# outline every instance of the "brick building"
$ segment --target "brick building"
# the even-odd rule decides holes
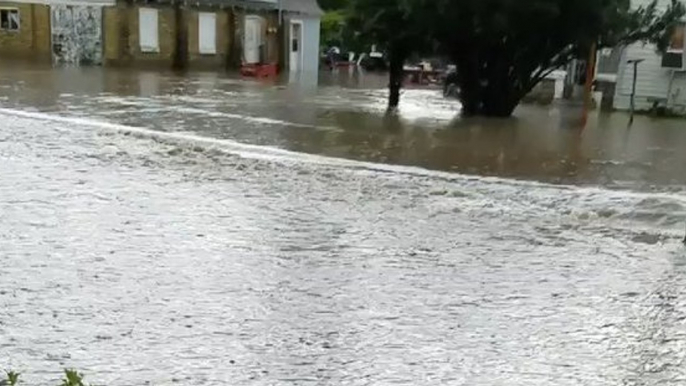
[[[319,23],[320,11],[315,0],[197,0],[193,2],[168,0],[15,0],[11,3],[0,0],[0,58],[30,59],[59,64],[96,64],[161,68],[180,67],[211,69],[234,68],[247,64],[270,63],[289,68],[311,68],[298,63],[297,67],[292,63],[295,59],[309,64],[318,62]],[[308,55],[308,61],[302,59],[304,50]]]
[[[115,0],[16,0],[10,2],[0,1],[0,59],[27,59],[47,63],[90,64],[101,64],[103,44],[102,22],[103,8],[115,6]]]
[[[44,60],[50,60],[50,11],[48,5],[13,2],[0,2],[0,58],[16,57],[21,59]]]
[[[173,66],[209,68],[237,67],[244,61],[243,48],[245,23],[253,20],[257,22],[252,38],[259,41],[258,46],[263,48],[253,60],[264,62],[278,62],[280,54],[277,35],[279,31],[277,12],[271,9],[252,2],[241,2],[199,0],[188,6],[178,7],[172,2],[163,0],[154,3],[142,2],[119,3],[114,7],[106,8],[104,16],[105,34],[105,64],[118,65],[159,66],[168,67]]]

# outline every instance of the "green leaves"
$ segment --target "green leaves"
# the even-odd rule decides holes
[[[340,46],[343,39],[343,34],[345,26],[346,16],[343,11],[339,10],[326,12],[321,19],[321,41],[326,46],[331,46],[333,45]]]
[[[72,370],[66,369],[65,372],[65,377],[62,381],[62,384],[59,386],[86,386],[83,382],[83,376],[76,371],[77,370]]]
[[[405,51],[420,53],[429,51],[432,47],[434,20],[436,16],[436,7],[432,0],[350,0],[349,25],[360,33],[360,37],[368,44],[377,44],[381,47],[387,48],[391,46],[400,47]]]
[[[64,369],[64,377],[59,385],[60,386],[87,386],[83,380],[83,375],[74,370],[68,369]],[[0,381],[0,386],[17,386],[19,383],[19,378],[20,374],[16,372],[12,371],[6,371],[6,379]]]
[[[602,47],[622,45],[640,41],[654,43],[661,49],[666,48],[669,36],[686,12],[681,0],[670,0],[666,7],[658,7],[656,0],[644,7],[632,8],[630,0],[350,0],[350,18],[360,33],[382,44],[395,40],[403,40],[412,45],[411,50],[422,51],[428,42],[439,42],[443,53],[454,53],[460,44],[488,46],[505,41],[521,46],[534,46],[561,51],[571,45],[590,47],[590,42],[596,42]]]
[[[404,58],[412,54],[439,54],[447,57],[457,65],[464,113],[508,116],[524,96],[551,71],[578,57],[585,59],[592,46],[611,47],[639,42],[654,43],[658,50],[664,51],[668,46],[673,32],[686,12],[681,0],[670,0],[666,7],[658,7],[657,0],[643,7],[631,8],[631,0],[350,0],[350,22],[367,40],[390,48]]]
[[[347,7],[349,2],[349,0],[318,0],[319,4],[322,9],[326,11],[335,10],[339,10]]]
[[[16,386],[18,383],[20,374],[16,372],[10,371],[6,371],[6,380],[4,380],[0,381],[0,386]]]

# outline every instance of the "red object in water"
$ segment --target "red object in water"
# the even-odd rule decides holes
[[[241,68],[240,72],[242,76],[251,77],[261,78],[274,77],[278,75],[278,65],[275,63],[268,63],[266,64],[243,64]]]

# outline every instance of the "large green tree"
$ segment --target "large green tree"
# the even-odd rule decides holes
[[[523,97],[552,71],[565,65],[573,59],[579,57],[586,58],[591,48],[621,45],[641,41],[658,43],[661,47],[684,13],[684,8],[678,0],[674,0],[662,11],[658,10],[656,1],[646,7],[632,8],[629,0],[427,0],[436,4],[436,15],[441,18],[435,31],[444,51],[457,66],[464,115],[510,116]]]
[[[352,0],[354,18],[364,20],[360,25],[362,31],[388,44],[392,60],[394,55],[406,58],[411,51],[433,49],[432,43],[436,41],[441,52],[457,65],[458,82],[461,90],[462,111],[464,115],[510,116],[523,97],[552,71],[579,57],[585,58],[591,47],[616,46],[640,41],[658,43],[658,47],[664,47],[668,37],[685,13],[680,0],[665,0],[670,3],[663,7],[658,7],[656,2],[642,8],[632,8],[629,0],[356,0]],[[391,72],[391,87],[390,106],[397,105],[393,79],[398,75]]]

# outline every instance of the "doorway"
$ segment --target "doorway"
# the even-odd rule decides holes
[[[297,72],[302,71],[303,61],[303,49],[302,45],[303,41],[303,25],[302,21],[296,20],[292,20],[290,23],[290,28],[289,67],[291,72]]]
[[[243,45],[244,47],[244,62],[248,64],[254,64],[262,62],[260,52],[263,45],[263,19],[258,16],[246,16],[245,20]]]

